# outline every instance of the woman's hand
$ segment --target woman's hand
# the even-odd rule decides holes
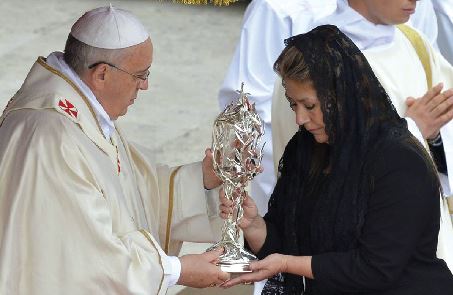
[[[240,228],[244,230],[251,226],[258,216],[258,210],[256,205],[253,199],[245,192],[244,193],[242,206],[243,208],[243,216],[240,220],[238,224]],[[219,192],[220,207],[219,205],[220,213],[220,217],[224,219],[228,219],[229,215],[233,213],[233,201],[226,198],[223,188]]]
[[[279,273],[287,272],[288,258],[290,256],[279,254],[271,254],[264,259],[256,262],[251,262],[251,266],[252,272],[241,275],[230,280],[222,284],[221,287],[228,288],[238,284],[248,284],[252,282],[260,281],[264,279],[269,278]]]
[[[252,273],[248,273],[232,279],[220,285],[222,287],[227,288],[239,284],[248,284],[252,282],[260,281],[266,278],[269,278],[279,273],[288,273],[306,277],[307,278],[314,279],[313,273],[311,265],[312,260],[312,256],[294,256],[279,254],[271,254],[264,259],[256,262],[251,262],[250,268],[251,266]]]

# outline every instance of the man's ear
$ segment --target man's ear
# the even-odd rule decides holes
[[[95,67],[87,72],[85,76],[85,82],[89,85],[92,90],[102,90],[105,86],[106,79],[109,74],[110,74],[109,70],[109,66],[105,64],[100,64]]]

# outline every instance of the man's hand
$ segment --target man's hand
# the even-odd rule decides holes
[[[423,97],[416,99],[412,97],[407,98],[406,102],[407,108],[405,116],[414,120],[425,139],[433,139],[438,135],[440,128],[452,120],[453,116],[453,89],[449,89],[441,93],[444,84],[440,83],[427,92]]]
[[[212,251],[201,254],[191,254],[180,257],[181,267],[181,273],[177,284],[197,288],[201,288],[217,286],[230,279],[230,274],[221,271],[219,267],[215,265],[224,249],[220,248]]]
[[[243,209],[243,216],[240,220],[238,224],[240,228],[245,229],[252,225],[255,220],[258,216],[258,210],[256,205],[253,199],[249,197],[247,193],[245,192],[242,205]],[[219,214],[221,218],[226,219],[228,218],[229,214],[232,214],[233,208],[233,201],[226,199],[225,194],[222,188],[219,193],[219,197],[220,203],[219,208],[220,212]]]
[[[278,273],[287,271],[288,256],[280,254],[271,254],[264,259],[256,262],[251,262],[251,266],[252,272],[234,278],[228,281],[220,286],[226,288],[239,284],[248,284],[252,282],[260,281],[267,278],[271,277]]]
[[[220,178],[218,178],[214,171],[213,164],[213,155],[211,149],[206,149],[205,152],[205,156],[202,163],[203,179],[203,181],[205,189],[212,189],[217,187],[222,184],[222,182]]]

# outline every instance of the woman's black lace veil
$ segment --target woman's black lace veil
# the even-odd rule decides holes
[[[355,247],[363,224],[371,182],[366,159],[367,154],[380,147],[382,142],[391,137],[405,137],[418,149],[425,150],[408,132],[405,120],[400,118],[364,56],[352,41],[336,27],[332,25],[320,26],[305,34],[298,35],[285,40],[286,47],[274,65],[274,69],[285,79],[292,79],[282,67],[288,52],[291,48],[297,48],[301,58],[292,59],[292,64],[304,62],[309,78],[313,84],[320,102],[329,141],[328,146],[316,143],[312,135],[301,127],[287,145],[279,165],[279,178],[269,202],[269,211],[265,218],[270,219],[283,229],[283,254],[299,255],[299,244],[305,241],[297,235],[297,224],[299,217],[296,211],[302,193],[308,189],[312,179],[318,177],[321,169],[312,169],[314,160],[323,162],[316,167],[330,166],[329,186],[318,201],[313,213],[311,228],[311,244],[316,254],[332,251],[345,251]],[[303,287],[302,278],[287,273],[270,279],[262,294],[301,294]],[[278,220],[277,216],[285,218]]]

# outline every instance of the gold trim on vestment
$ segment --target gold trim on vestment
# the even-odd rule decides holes
[[[87,106],[96,122],[98,128],[101,133],[102,134],[103,134],[102,129],[98,121],[95,113],[92,107],[87,98],[79,88],[69,79],[62,73],[48,65],[44,60],[44,57],[40,56],[39,58],[38,56],[37,62],[42,66],[54,74],[60,77],[66,81],[79,95],[83,100]]]
[[[446,198],[448,206],[449,212],[451,214],[453,214],[453,196],[448,197]]]
[[[40,56],[39,58],[38,56],[37,63],[38,63],[46,69],[52,73],[58,76],[67,82],[78,94],[82,99],[91,113],[93,117],[99,132],[104,137],[102,129],[92,106],[88,99],[83,93],[75,84],[74,82],[69,79],[62,73],[55,69],[50,66],[45,62],[44,57]],[[115,145],[116,149],[116,156],[117,162],[119,158],[119,152],[117,147]],[[105,150],[102,147],[93,140],[93,141],[101,150]],[[118,171],[118,162],[116,164],[116,171]],[[119,171],[118,174],[119,176]]]
[[[171,225],[172,218],[173,214],[174,200],[174,184],[175,176],[182,166],[179,166],[173,170],[170,176],[169,187],[169,197],[168,204],[167,219],[166,234],[164,251],[168,254],[169,250],[170,243]]]
[[[431,68],[429,55],[425,45],[422,39],[419,34],[415,30],[408,26],[403,24],[397,25],[397,27],[406,37],[410,42],[415,50],[420,60],[425,71],[427,82],[428,90],[432,89],[432,72]]]
[[[410,42],[416,52],[416,53],[424,68],[427,82],[428,92],[432,87],[432,73],[429,56],[428,52],[424,43],[422,39],[418,33],[412,28],[403,24],[401,24],[396,26],[406,37]],[[424,140],[428,154],[429,153],[432,165],[437,168],[434,158],[430,149],[428,141],[425,138]],[[450,214],[453,214],[453,201],[449,201],[447,197],[447,203]]]
[[[164,273],[164,267],[162,263],[162,259],[160,254],[159,253],[158,249],[157,249],[147,231],[143,229],[140,229],[139,232],[143,234],[145,237],[156,250],[159,255],[159,264],[161,265],[162,269],[162,278],[159,286],[158,293],[159,293],[162,287],[162,286],[164,279],[165,274]]]

